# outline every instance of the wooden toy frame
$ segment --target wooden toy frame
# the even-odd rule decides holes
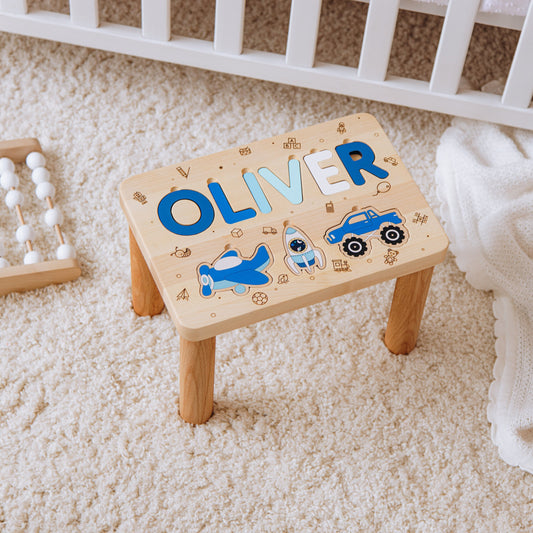
[[[415,345],[433,268],[443,260],[449,243],[443,230],[375,118],[361,113],[128,178],[121,185],[120,200],[129,222],[133,305],[139,315],[156,315],[166,306],[181,336],[180,365],[180,414],[187,422],[204,423],[212,413],[215,338],[218,334],[396,277],[397,281],[384,342],[393,353],[409,353]]]
[[[45,261],[34,264],[9,266],[0,269],[0,296],[15,292],[21,292],[43,287],[48,285],[61,283],[77,279],[82,273],[77,259],[61,259]],[[34,138],[27,138],[0,142],[0,158],[6,157],[15,163],[22,163],[31,152],[43,152],[38,140]]]

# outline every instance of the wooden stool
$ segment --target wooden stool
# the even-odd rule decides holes
[[[121,203],[130,227],[133,308],[140,315],[156,315],[166,306],[180,334],[180,414],[185,421],[195,424],[205,423],[213,412],[215,335],[397,277],[384,344],[395,354],[407,354],[414,348],[434,265],[443,261],[449,243],[446,235],[379,124],[371,115],[358,114],[145,173],[123,181],[120,191]]]

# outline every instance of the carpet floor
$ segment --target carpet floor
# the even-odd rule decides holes
[[[435,212],[440,213],[434,185],[436,147],[451,120],[449,116],[2,33],[0,37],[0,120],[3,140],[34,136],[41,141],[65,219],[63,229],[77,250],[83,273],[78,281],[0,298],[0,531],[123,532],[162,531],[307,531],[530,531],[533,527],[533,476],[503,462],[491,441],[486,412],[495,357],[491,293],[472,289],[450,255],[435,271],[417,347],[409,356],[392,356],[382,341],[394,283],[380,285],[218,336],[214,417],[204,426],[192,427],[178,417],[179,338],[166,311],[152,318],[138,318],[131,308],[127,224],[118,203],[120,181],[135,174],[356,112],[370,112],[379,120]],[[391,60],[391,72],[428,79],[441,18],[402,13]],[[337,57],[339,63],[356,66],[366,8],[350,1],[325,1],[317,58]],[[478,87],[505,74],[516,42],[516,33],[477,26],[465,70],[470,83]],[[257,0],[247,3],[245,46],[284,51],[286,25],[274,23],[290,6],[288,1],[266,4]],[[212,38],[212,2],[204,1],[206,9],[193,8],[197,2],[173,2],[173,32],[183,30],[202,38]],[[43,207],[34,195],[28,171],[20,167],[19,174],[41,251],[51,258],[55,247],[52,233],[38,221]],[[21,262],[23,251],[14,239],[16,222],[0,195],[0,235],[12,263]],[[102,20],[139,19],[138,2],[105,3]]]

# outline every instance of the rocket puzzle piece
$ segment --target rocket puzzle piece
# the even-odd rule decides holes
[[[314,271],[314,267],[321,269],[325,268],[326,261],[324,252],[320,249],[315,247],[311,240],[301,229],[291,226],[287,226],[284,230],[283,241],[286,253],[285,262],[290,270],[296,275],[300,275],[304,269],[311,275]]]
[[[242,258],[237,250],[228,250],[221,254],[212,264],[204,263],[198,266],[198,278],[200,285],[200,292],[203,297],[212,297],[216,291],[231,289],[236,294],[241,295],[246,293],[251,286],[263,286],[269,284],[272,280],[265,270],[273,261],[270,251],[266,245],[260,243],[251,259]]]

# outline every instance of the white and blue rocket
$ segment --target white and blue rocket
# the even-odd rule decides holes
[[[300,275],[303,270],[312,275],[315,266],[320,269],[325,268],[326,261],[324,252],[319,248],[315,247],[311,240],[301,229],[291,226],[286,226],[283,235],[283,241],[286,253],[284,260],[289,269],[296,275]]]

